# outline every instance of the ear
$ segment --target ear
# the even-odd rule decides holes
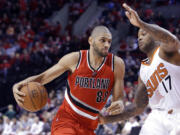
[[[93,40],[91,36],[88,38],[88,42],[91,46],[93,42],[92,40]]]

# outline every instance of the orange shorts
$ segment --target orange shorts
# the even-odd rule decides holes
[[[64,105],[62,105],[59,110],[54,119],[53,120],[51,128],[51,135],[95,135],[94,131],[93,129],[89,129],[88,127],[83,124],[82,124],[77,120],[82,118],[79,117],[78,119],[76,119],[72,116],[71,115],[71,114],[64,109]]]

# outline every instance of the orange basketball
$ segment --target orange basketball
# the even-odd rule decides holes
[[[21,91],[27,95],[24,97],[24,101],[23,106],[20,106],[23,108],[28,111],[33,112],[39,111],[41,109],[46,105],[48,97],[48,94],[46,88],[44,86],[37,82],[30,82],[28,83],[21,88],[20,91]]]

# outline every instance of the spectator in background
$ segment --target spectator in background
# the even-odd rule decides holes
[[[8,105],[8,109],[5,113],[6,116],[10,119],[17,117],[16,116],[16,111],[14,109],[13,105],[9,104],[11,105]]]
[[[3,119],[1,115],[0,117],[0,134],[2,134],[3,130]]]
[[[131,56],[129,52],[127,52],[126,55],[125,60],[125,64],[127,68],[127,69],[131,69],[132,67],[136,65],[136,63],[132,56]]]
[[[116,133],[116,129],[117,131],[118,126],[116,122],[113,123],[105,124],[104,127],[105,130],[104,135],[115,135]]]
[[[43,117],[42,115],[44,124],[43,127],[43,132],[46,133],[50,133],[51,129],[51,120],[50,122],[51,118],[49,117],[51,117],[51,113],[46,111],[43,113]]]
[[[33,123],[29,123],[29,118],[30,120],[29,116],[28,118],[26,113],[23,113],[20,118],[20,126],[19,133],[17,134],[21,135],[28,134],[31,126],[32,124]]]
[[[20,128],[20,124],[18,120],[15,118],[13,118],[11,122],[11,135],[17,135],[17,133],[18,133]]]
[[[30,134],[35,135],[39,135],[43,130],[44,122],[43,122],[38,119],[40,118],[36,116],[34,119],[34,123],[32,125],[30,129]]]
[[[123,129],[122,130],[122,134],[125,135],[129,135],[133,127],[137,127],[140,126],[135,117],[133,117],[129,119],[125,124]]]
[[[10,120],[7,116],[3,116],[3,130],[2,135],[9,135],[11,132],[11,125]]]

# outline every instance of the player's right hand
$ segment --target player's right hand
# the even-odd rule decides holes
[[[22,106],[24,101],[23,97],[26,96],[23,92],[20,91],[21,88],[23,88],[21,87],[25,85],[25,83],[16,83],[18,84],[14,84],[13,87],[13,94],[16,101],[20,106]]]
[[[126,12],[125,13],[131,24],[137,27],[140,27],[142,22],[142,21],[136,11],[134,10],[129,6],[125,3],[123,3],[123,7],[125,8]]]

